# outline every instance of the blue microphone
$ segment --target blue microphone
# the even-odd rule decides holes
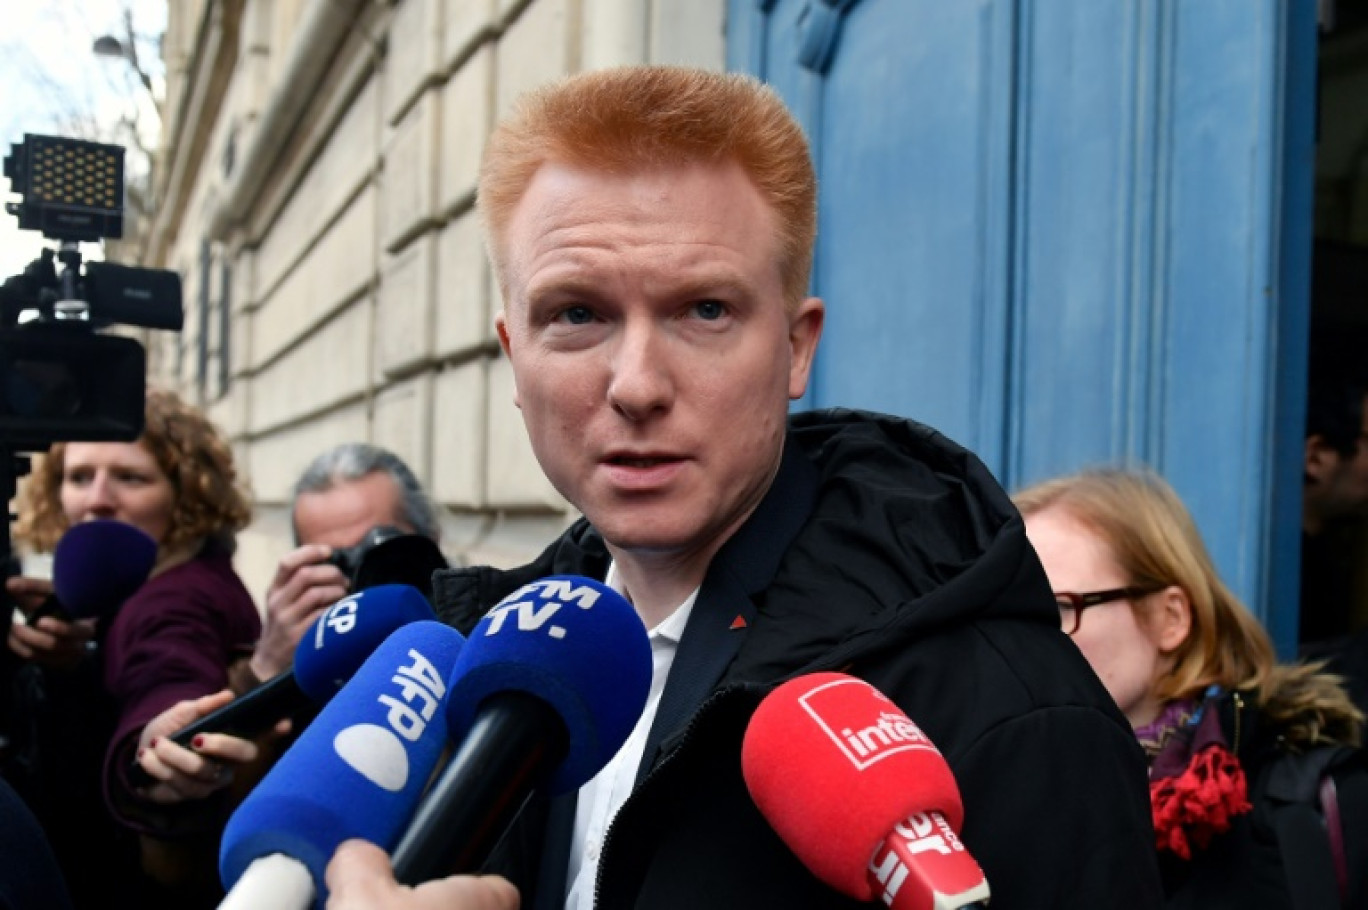
[[[343,598],[321,614],[297,644],[292,667],[172,735],[171,740],[186,747],[196,735],[209,732],[224,732],[243,737],[253,737],[269,729],[278,721],[304,708],[327,703],[371,654],[395,630],[415,621],[436,619],[431,606],[416,588],[398,584],[377,586]]]
[[[53,554],[52,576],[54,591],[29,617],[30,624],[43,616],[55,616],[69,620],[97,617],[113,612],[145,582],[154,566],[157,554],[157,544],[150,536],[135,526],[112,519],[100,519],[74,524],[59,539]]]
[[[475,627],[452,672],[447,703],[448,722],[457,747],[391,855],[397,879],[412,885],[444,874],[477,870],[529,796],[538,791],[553,795],[576,789],[594,776],[616,754],[639,720],[649,693],[653,664],[647,631],[632,606],[617,592],[595,580],[576,576],[554,576],[526,585],[499,603]]]
[[[443,701],[448,688],[447,679],[465,640],[457,631],[431,619],[403,626],[383,642],[239,806],[224,829],[220,852],[220,874],[229,895],[221,907],[321,907],[326,899],[325,868],[334,851],[346,838],[359,837],[383,846],[392,842],[411,813],[449,738]]]

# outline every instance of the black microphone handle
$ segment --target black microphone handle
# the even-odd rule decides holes
[[[510,691],[493,694],[481,703],[469,731],[419,805],[413,819],[391,855],[396,879],[411,886],[455,872],[476,872],[533,791],[564,758],[568,749],[568,733],[558,713],[543,700],[527,693]]]
[[[291,667],[168,737],[180,746],[188,747],[195,736],[204,733],[219,732],[247,738],[251,738],[271,728],[276,723],[313,703],[299,687]]]
[[[170,736],[170,740],[183,747],[189,748],[195,736],[203,733],[220,732],[247,738],[251,738],[269,729],[276,723],[313,703],[298,686],[292,668],[286,670],[218,709],[190,724]],[[147,787],[156,782],[135,759],[128,772],[129,781],[135,787]]]
[[[27,614],[26,621],[29,625],[35,625],[39,619],[46,617],[54,617],[64,621],[70,622],[76,619],[70,612],[58,599],[55,594],[49,594],[44,599],[31,613]]]

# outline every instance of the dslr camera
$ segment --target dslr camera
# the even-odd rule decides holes
[[[380,525],[369,530],[357,544],[351,547],[334,549],[326,562],[337,567],[347,579],[350,591],[354,593],[379,584],[405,584],[415,587],[430,601],[432,592],[431,577],[434,571],[448,567],[448,563],[435,542],[426,536],[405,532],[394,526]]]

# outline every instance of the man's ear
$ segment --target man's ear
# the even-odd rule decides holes
[[[507,357],[513,363],[512,346],[505,311],[501,310],[495,315],[495,323],[496,333],[501,347]],[[521,408],[521,404],[517,384],[517,373],[515,368],[513,372],[514,392],[514,405]]]
[[[1171,585],[1152,596],[1154,605],[1150,613],[1150,625],[1156,646],[1163,652],[1167,653],[1175,650],[1187,640],[1192,630],[1192,612],[1190,600],[1184,589],[1176,585]]]
[[[509,335],[505,311],[501,310],[495,316],[495,326],[497,335],[500,345],[506,356],[511,356]]]
[[[1324,484],[1339,466],[1343,456],[1340,452],[1330,445],[1321,434],[1314,434],[1306,438],[1304,448],[1304,473],[1307,479],[1318,484]]]
[[[820,298],[810,297],[804,300],[790,316],[789,337],[791,352],[789,388],[789,398],[795,400],[805,393],[824,322],[824,304]]]

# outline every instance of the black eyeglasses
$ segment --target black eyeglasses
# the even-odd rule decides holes
[[[1120,588],[1086,593],[1056,592],[1054,596],[1060,613],[1061,628],[1069,635],[1075,634],[1079,626],[1083,610],[1090,607],[1120,600],[1129,600],[1149,595],[1161,589],[1128,586]]]

